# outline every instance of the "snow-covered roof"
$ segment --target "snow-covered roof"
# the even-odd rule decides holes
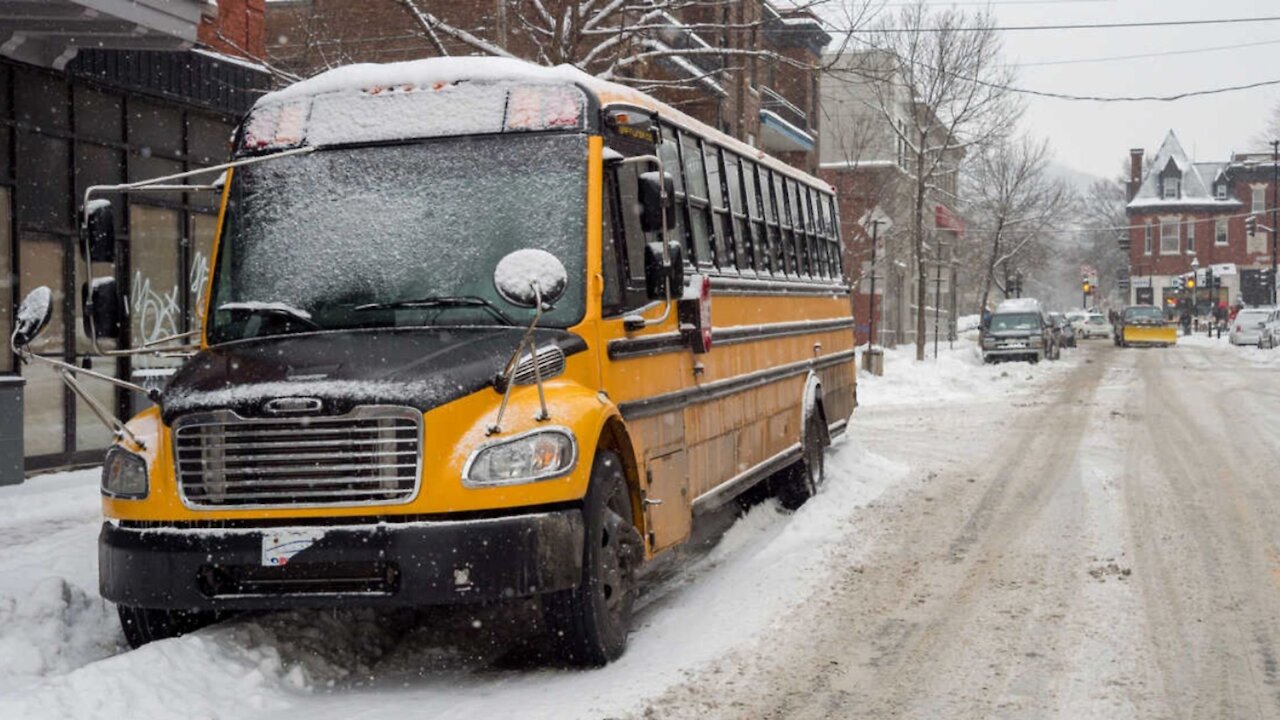
[[[1013,298],[1001,301],[997,307],[994,313],[1039,312],[1041,308],[1039,301],[1034,298]]]
[[[1160,147],[1135,196],[1128,204],[1129,209],[1213,205],[1233,208],[1241,203],[1231,196],[1224,200],[1218,200],[1213,189],[1214,182],[1226,167],[1226,163],[1196,163],[1191,160],[1181,145],[1174,132],[1170,130]],[[1172,165],[1181,173],[1181,195],[1176,198],[1163,198],[1162,175]]]

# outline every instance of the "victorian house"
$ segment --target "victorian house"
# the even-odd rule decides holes
[[[1193,162],[1171,130],[1149,163],[1142,149],[1131,149],[1127,207],[1128,229],[1120,237],[1129,254],[1130,302],[1171,307],[1189,292],[1182,289],[1194,269],[1198,269],[1196,299],[1202,310],[1209,301],[1258,305],[1270,302],[1272,249],[1270,233],[1274,167],[1270,154],[1235,154],[1226,162]],[[1212,299],[1205,284],[1207,270],[1213,273]]]

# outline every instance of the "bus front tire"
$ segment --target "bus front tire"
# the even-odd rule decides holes
[[[777,496],[781,505],[788,510],[796,510],[815,494],[825,479],[825,453],[822,413],[814,411],[806,421],[806,428],[801,449],[801,458],[780,473]]]
[[[635,595],[635,571],[643,556],[643,540],[635,527],[632,503],[620,457],[612,451],[600,450],[596,455],[584,504],[585,537],[582,582],[575,588],[550,594],[543,598],[545,618],[549,629],[556,637],[566,660],[574,665],[592,667],[602,666],[620,657],[625,649]]]
[[[136,649],[151,642],[185,635],[217,622],[219,618],[216,612],[208,611],[195,611],[143,608],[124,605],[118,605],[117,610],[122,630],[130,647]]]

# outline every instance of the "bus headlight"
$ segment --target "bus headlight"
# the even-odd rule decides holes
[[[109,496],[136,499],[145,497],[148,492],[148,474],[146,462],[143,458],[118,446],[114,446],[108,450],[102,470],[101,487],[103,493]]]
[[[532,431],[512,438],[493,441],[478,448],[470,457],[463,472],[464,485],[477,487],[519,484],[559,477],[572,470],[577,460],[577,444],[572,432],[565,428],[548,428]]]

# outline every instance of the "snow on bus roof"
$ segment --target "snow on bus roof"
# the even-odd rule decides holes
[[[828,183],[769,155],[633,88],[593,76],[567,64],[548,67],[513,58],[470,56],[449,56],[379,64],[365,63],[348,65],[332,69],[263,96],[254,104],[255,108],[292,99],[350,90],[361,91],[369,88],[408,85],[420,86],[461,81],[520,81],[577,84],[595,93],[602,106],[618,103],[626,103],[657,111],[660,116],[698,133],[710,140],[772,169],[834,193],[834,188]]]
[[[524,80],[538,82],[586,83],[596,79],[569,65],[551,67],[541,66],[515,59],[495,57],[451,56],[381,64],[366,63],[347,65],[332,69],[265,95],[257,101],[255,105],[269,104],[292,98],[349,90],[362,90],[376,86],[384,87],[409,84],[426,85],[464,80],[478,81],[493,80]]]

